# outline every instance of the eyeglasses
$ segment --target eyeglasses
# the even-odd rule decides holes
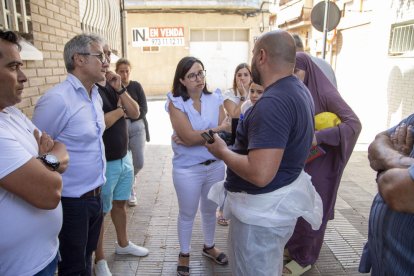
[[[78,53],[79,55],[92,56],[93,56],[97,57],[99,61],[103,64],[103,63],[108,62],[108,61],[104,53]]]
[[[191,81],[196,81],[197,77],[201,78],[199,79],[204,79],[206,76],[206,70],[202,70],[197,73],[191,73],[187,75],[187,78]]]

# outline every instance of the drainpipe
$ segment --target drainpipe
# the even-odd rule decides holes
[[[123,57],[126,58],[128,58],[127,47],[127,33],[126,28],[127,24],[126,23],[127,17],[127,13],[125,9],[125,5],[124,0],[122,0],[121,3],[121,41]]]

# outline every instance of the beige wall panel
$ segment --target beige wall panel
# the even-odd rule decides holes
[[[223,15],[212,13],[205,14],[187,13],[178,14],[166,13],[153,13],[149,14],[129,13],[127,16],[127,56],[133,66],[131,75],[131,79],[139,81],[142,85],[147,95],[165,95],[171,88],[176,66],[179,60],[183,57],[189,55],[189,41],[191,28],[205,29],[209,28],[250,29],[250,43],[249,56],[252,48],[254,36],[260,35],[259,26],[262,17],[244,18],[239,15]],[[139,27],[184,27],[185,46],[171,47],[160,47],[159,52],[143,52],[141,47],[132,47],[132,29]]]
[[[336,71],[340,93],[359,116],[363,126],[361,134],[358,142],[362,145],[367,145],[372,142],[376,134],[392,126],[414,111],[414,69],[413,56],[395,57],[388,56],[388,49],[391,25],[396,22],[402,22],[414,19],[412,14],[414,7],[407,8],[396,5],[390,5],[390,1],[379,2],[375,1],[375,7],[369,15],[372,23],[361,25],[354,25],[340,31],[341,35],[336,63]],[[390,11],[390,6],[397,9]]]

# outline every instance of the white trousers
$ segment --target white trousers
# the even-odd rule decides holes
[[[190,252],[190,248],[193,225],[199,206],[201,211],[202,227],[204,238],[204,244],[211,247],[214,243],[214,239],[216,223],[216,214],[217,204],[207,198],[210,188],[216,183],[224,179],[225,171],[225,164],[221,161],[216,161],[207,166],[203,165],[195,165],[188,168],[173,168],[173,181],[178,200],[179,208],[177,227],[181,253],[185,254]]]
[[[284,247],[294,232],[295,224],[283,227],[283,231],[275,227],[265,227],[242,223],[236,216],[230,215],[231,220],[228,238],[228,250],[229,262],[231,269],[233,275],[242,276],[277,276],[282,275],[283,261],[283,255]]]

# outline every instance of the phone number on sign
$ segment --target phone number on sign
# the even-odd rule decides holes
[[[151,42],[151,46],[184,46],[184,38],[150,38]]]

